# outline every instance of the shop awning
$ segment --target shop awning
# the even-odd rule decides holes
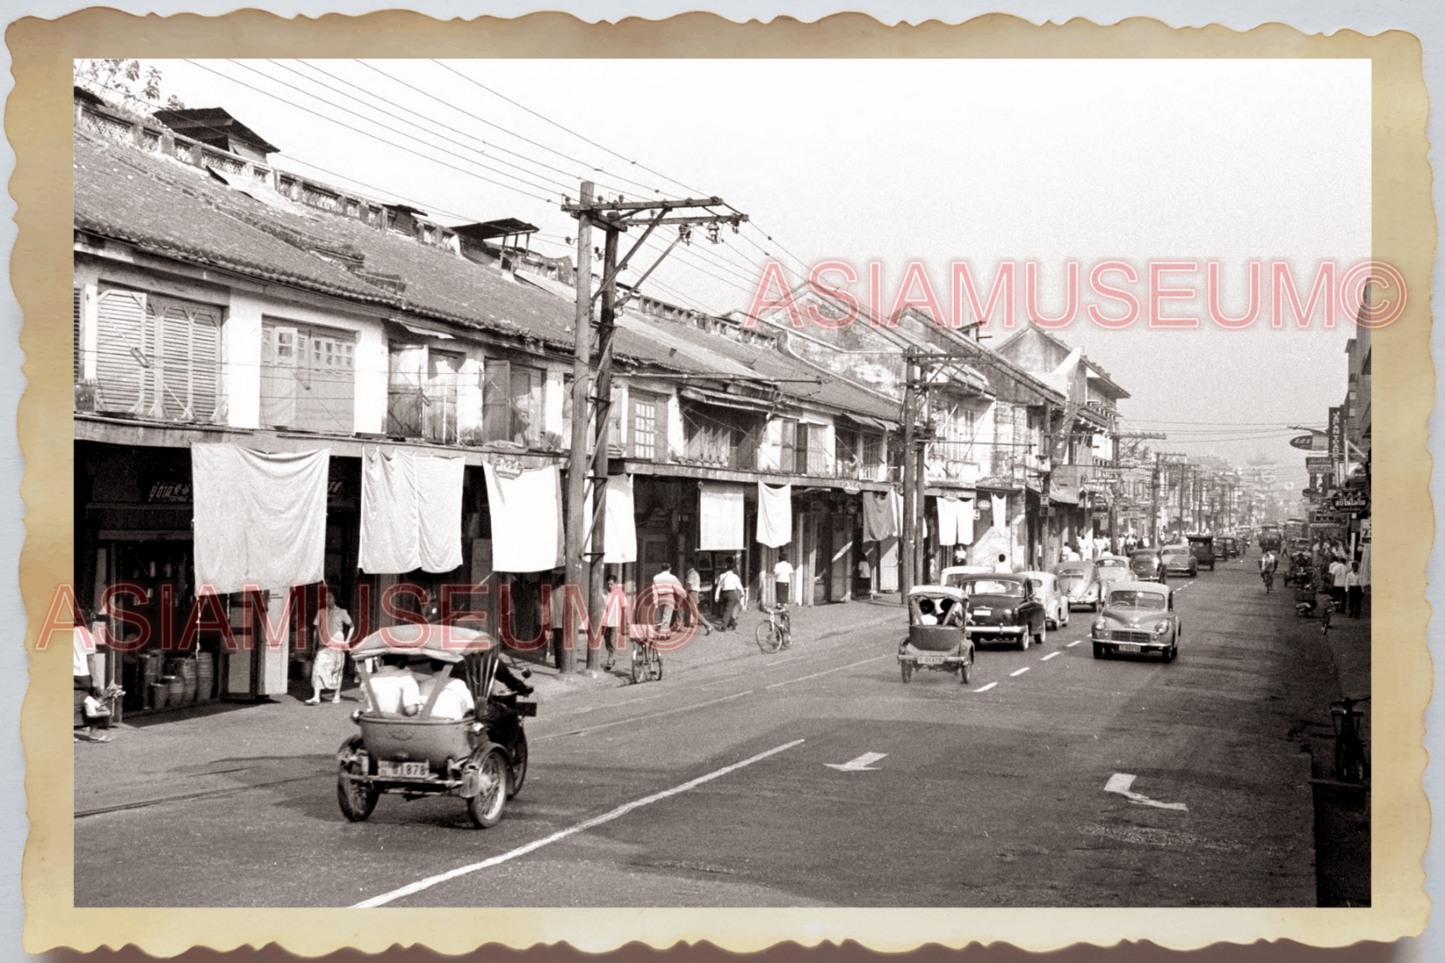
[[[840,417],[862,427],[886,432],[891,430],[891,426],[884,421],[860,414],[849,412],[841,412]]]
[[[680,397],[713,405],[751,411],[771,411],[774,406],[770,401],[744,396],[734,395],[721,391],[691,386],[680,388]]]

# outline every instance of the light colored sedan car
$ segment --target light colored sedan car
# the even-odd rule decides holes
[[[1176,657],[1181,628],[1179,616],[1174,606],[1174,591],[1165,584],[1153,582],[1120,581],[1112,583],[1106,592],[1104,609],[1092,625],[1090,634],[1095,658],[1102,658],[1106,654],[1134,654],[1159,653],[1167,663]]]
[[[1068,609],[1078,606],[1086,606],[1096,612],[1101,608],[1102,592],[1098,570],[1093,561],[1065,561],[1056,566],[1054,572],[1061,592],[1066,600]]]
[[[1034,571],[1020,573],[1028,578],[1033,588],[1034,595],[1044,606],[1045,621],[1048,628],[1058,629],[1069,624],[1070,604],[1060,588],[1056,576],[1050,573]]]

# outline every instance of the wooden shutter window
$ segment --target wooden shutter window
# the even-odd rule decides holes
[[[137,414],[141,413],[150,360],[146,350],[146,297],[144,293],[119,289],[102,289],[97,298],[97,410]]]
[[[82,311],[83,289],[77,286],[73,288],[73,375],[75,384],[80,384],[83,380],[83,373],[84,369],[82,343]]]
[[[483,403],[483,441],[510,441],[512,436],[511,391],[511,364],[506,361],[486,360],[484,364]]]

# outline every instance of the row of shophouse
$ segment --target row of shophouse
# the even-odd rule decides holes
[[[219,695],[256,698],[281,692],[307,652],[322,578],[363,626],[387,624],[380,600],[391,585],[420,586],[415,605],[442,598],[442,586],[472,586],[465,603],[524,640],[543,631],[542,587],[562,581],[562,552],[516,552],[516,532],[560,532],[571,421],[575,265],[528,251],[529,225],[511,218],[447,226],[415,207],[371,198],[274,167],[275,147],[220,107],[132,116],[77,88],[74,148],[74,505],[76,594],[92,608],[118,583],[136,587],[115,602],[158,630],[147,645],[210,647],[219,661]],[[618,317],[607,473],[629,500],[630,531],[607,504],[610,569],[633,592],[664,566],[697,568],[706,588],[730,561],[760,601],[772,601],[772,567],[783,550],[797,567],[791,602],[817,606],[899,588],[905,353],[936,353],[915,423],[923,464],[919,580],[953,564],[1006,562],[1016,570],[1052,566],[1066,545],[1109,529],[1103,472],[1114,461],[1115,403],[1128,394],[1080,352],[1032,326],[1000,334],[997,346],[915,315],[861,321],[837,332],[798,330],[777,317],[708,316],[635,291]],[[215,633],[187,633],[201,563],[216,541],[202,519],[198,453],[219,445],[273,460],[320,459],[324,490],[315,533],[298,528],[257,546],[259,526],[225,535],[264,562],[286,557],[304,537],[317,539],[321,570],[313,584],[221,593],[237,637],[257,632],[256,613],[291,614],[284,645],[222,649]],[[386,467],[412,458],[448,479],[402,523],[377,487]],[[388,551],[384,540],[411,524],[436,551]],[[147,653],[130,651],[111,672],[124,684]]]

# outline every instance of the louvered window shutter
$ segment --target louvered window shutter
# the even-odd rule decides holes
[[[146,346],[146,297],[143,293],[118,289],[106,289],[99,292],[97,299],[97,411],[140,413],[147,381],[146,373],[151,363]]]
[[[82,382],[84,369],[82,347],[82,308],[83,288],[74,286],[73,291],[73,374],[75,385]]]

